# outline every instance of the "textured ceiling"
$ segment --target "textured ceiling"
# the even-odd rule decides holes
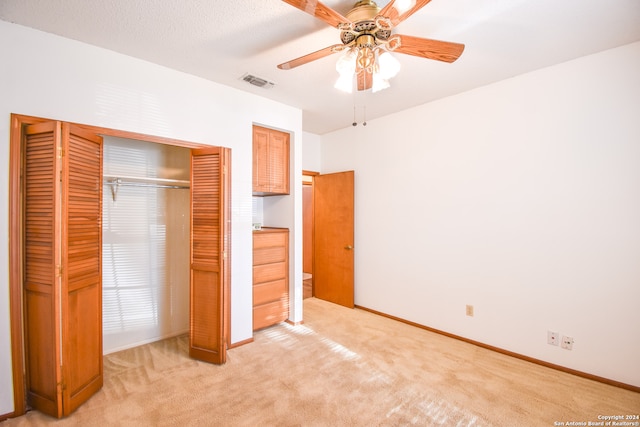
[[[527,72],[640,40],[640,0],[434,0],[396,28],[397,33],[462,43],[467,47],[457,62],[450,64],[397,54],[403,70],[391,81],[391,88],[377,93],[364,92],[345,94],[332,88],[337,76],[335,69],[336,54],[288,71],[276,69],[276,65],[339,42],[339,31],[279,0],[250,1],[206,0],[0,0],[0,19],[123,53],[295,106],[303,110],[303,130],[318,134],[350,126],[356,111],[357,121],[368,120]],[[242,81],[239,77],[248,72],[275,83],[272,89],[261,89]],[[354,0],[325,0],[326,4],[344,15],[353,6]],[[381,0],[377,4],[382,7],[389,1]]]

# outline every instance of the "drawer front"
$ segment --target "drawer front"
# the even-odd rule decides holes
[[[288,303],[284,300],[280,300],[254,307],[253,312],[253,329],[256,330],[282,322],[288,318]]]
[[[254,249],[253,254],[253,265],[258,265],[279,262],[284,262],[286,259],[286,252],[285,247],[281,246],[282,247],[268,247],[264,248]]]
[[[287,282],[285,279],[260,284],[253,286],[253,305],[255,306],[287,298],[288,295]]]
[[[254,285],[260,283],[268,282],[287,278],[287,262],[279,262],[270,264],[258,265],[253,267],[253,281]]]
[[[288,238],[288,232],[289,231],[285,230],[281,232],[253,232],[253,248],[256,249],[270,247],[274,247],[278,246],[282,247],[286,246]]]

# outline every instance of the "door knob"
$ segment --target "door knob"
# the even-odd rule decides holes
[[[354,249],[353,248],[353,246],[351,245],[347,245],[346,244],[345,249],[350,250]]]

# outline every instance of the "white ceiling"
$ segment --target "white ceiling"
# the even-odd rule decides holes
[[[640,0],[434,0],[397,27],[397,33],[462,43],[467,46],[459,60],[451,64],[398,54],[403,69],[391,82],[391,88],[377,93],[364,92],[345,94],[332,88],[337,76],[335,69],[336,54],[288,71],[276,69],[276,65],[339,42],[339,32],[321,21],[279,0],[0,0],[0,19],[88,43],[182,71],[303,109],[303,130],[320,134],[352,125],[355,111],[358,123],[527,72],[640,40]],[[272,89],[257,88],[239,79],[247,72],[276,83]],[[325,0],[324,4],[345,15],[356,0]],[[377,5],[383,7],[389,0],[380,0]]]

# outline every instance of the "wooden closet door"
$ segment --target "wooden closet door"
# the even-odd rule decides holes
[[[25,130],[24,188],[25,204],[24,259],[25,355],[27,367],[27,398],[31,406],[45,413],[59,418],[68,415],[102,387],[102,259],[101,220],[102,214],[102,139],[70,125],[57,122],[45,122],[29,126]]]
[[[224,148],[214,147],[194,150],[191,157],[191,263],[190,286],[190,331],[189,354],[193,358],[218,364],[225,363],[226,357],[228,310],[228,270],[230,233],[228,225],[229,191],[229,179],[228,168],[230,151]]]
[[[24,179],[23,183],[24,211],[24,257],[23,280],[25,354],[27,399],[28,405],[44,413],[58,417],[62,416],[62,398],[60,344],[60,308],[59,304],[61,255],[60,238],[60,185],[61,163],[58,155],[61,150],[61,125],[58,121],[27,126],[24,132]]]
[[[27,397],[31,406],[52,416],[61,417],[68,415],[102,386],[101,258],[102,138],[70,125],[57,122],[45,122],[29,126],[25,130],[24,177],[25,231],[24,240],[25,256],[24,261],[25,347],[27,371]]]
[[[64,122],[62,128],[63,161],[62,176],[62,279],[61,300],[62,304],[63,394],[63,413],[67,416],[103,386],[102,328],[102,138]]]

